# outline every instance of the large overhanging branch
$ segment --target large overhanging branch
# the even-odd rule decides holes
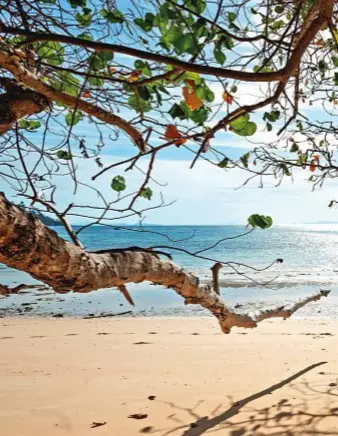
[[[141,152],[145,152],[145,146],[143,138],[139,131],[127,121],[118,116],[111,113],[95,105],[85,101],[80,98],[74,97],[56,89],[41,80],[26,68],[16,53],[11,53],[9,48],[0,50],[0,67],[13,74],[17,81],[34,90],[41,95],[46,97],[52,101],[57,101],[67,106],[84,112],[91,116],[93,116],[107,124],[113,125],[124,131],[133,141],[137,146]]]
[[[292,76],[299,65],[303,55],[319,31],[330,25],[332,18],[333,4],[333,0],[318,0],[313,3],[311,10],[305,18],[303,26],[300,32],[301,36],[293,50],[290,58],[283,69],[273,72],[248,72],[197,64],[184,61],[160,54],[120,45],[91,41],[65,35],[50,33],[32,32],[20,28],[8,26],[0,22],[0,32],[7,34],[21,35],[28,38],[23,44],[30,43],[36,41],[54,41],[93,49],[98,52],[102,51],[106,51],[123,54],[138,58],[165,64],[173,66],[180,69],[206,75],[210,75],[222,78],[232,79],[249,82],[262,82],[285,81]]]
[[[148,251],[123,250],[100,254],[87,252],[80,247],[70,244],[58,236],[56,232],[44,226],[40,220],[12,204],[1,193],[0,198],[0,262],[17,269],[27,272],[33,277],[51,286],[58,292],[66,292],[71,291],[83,293],[98,289],[115,287],[126,291],[125,284],[131,282],[136,283],[148,281],[173,289],[184,298],[186,304],[198,304],[208,310],[217,318],[224,333],[229,333],[232,327],[255,328],[257,323],[269,318],[276,317],[287,318],[306,304],[327,295],[328,291],[322,291],[287,308],[283,306],[273,310],[262,311],[253,316],[235,313],[209,285],[201,284],[198,278],[172,262],[167,260],[160,259],[156,253],[152,254]]]

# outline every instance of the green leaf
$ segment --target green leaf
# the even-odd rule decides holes
[[[111,186],[112,189],[117,192],[121,192],[125,190],[126,188],[126,182],[124,177],[119,175],[117,176],[116,176],[112,179]]]
[[[67,126],[73,126],[77,124],[83,117],[81,111],[77,110],[74,112],[68,112],[68,113],[65,118],[65,119]]]
[[[141,86],[137,88],[137,91],[139,95],[142,99],[146,101],[151,100],[151,95],[147,87],[145,86]]]
[[[87,61],[91,69],[95,71],[101,70],[106,68],[108,62],[112,60],[114,55],[113,52],[104,51],[106,52],[102,52],[94,54],[93,54],[89,57]]]
[[[101,16],[105,19],[111,23],[118,23],[122,24],[125,20],[125,18],[123,14],[118,9],[114,9],[110,11],[109,11],[105,8],[100,11]]]
[[[206,2],[203,0],[187,0],[184,2],[186,7],[192,11],[198,14],[202,14],[206,7]]]
[[[335,72],[334,75],[334,84],[337,85],[338,85],[338,72]]]
[[[229,160],[226,156],[222,161],[217,164],[218,167],[222,168],[226,168],[228,166]]]
[[[228,13],[227,17],[229,22],[231,23],[237,19],[237,14],[233,12],[228,12]]]
[[[60,71],[57,76],[51,80],[51,83],[53,87],[66,93],[72,96],[77,96],[79,91],[79,80],[76,78],[70,73],[65,71]]]
[[[247,113],[245,113],[245,114],[237,118],[233,121],[230,124],[231,128],[236,131],[236,130],[240,130],[244,128],[249,121],[250,117],[251,116]]]
[[[298,152],[299,150],[299,145],[298,147],[297,143],[294,142],[290,150],[290,152]]]
[[[155,19],[155,15],[154,15],[151,13],[146,13],[144,19],[140,18],[136,18],[134,19],[134,23],[140,27],[140,28],[146,32],[148,32],[152,30],[154,26]]]
[[[205,107],[202,106],[200,109],[193,111],[191,111],[190,116],[189,118],[194,122],[197,124],[202,124],[206,122],[208,118],[209,113],[209,109]]]
[[[147,187],[148,188],[143,188],[140,193],[139,196],[148,200],[151,200],[153,193],[151,188]]]
[[[145,75],[149,77],[153,76],[152,75],[152,72],[148,63],[140,60],[136,60],[134,64],[135,68],[135,69],[140,71]]]
[[[249,159],[251,154],[249,151],[248,153],[244,154],[240,159],[242,163],[245,168],[248,168]]]
[[[86,27],[90,26],[92,19],[92,13],[91,9],[84,8],[86,9],[83,10],[83,14],[82,14],[78,12],[75,16],[76,19],[80,26],[85,27]]]
[[[58,150],[56,154],[56,156],[60,159],[67,160],[71,160],[72,158],[72,157],[71,153],[68,152],[64,150]]]
[[[83,39],[88,41],[92,41],[93,39],[91,35],[91,34],[88,33],[88,32],[84,32],[80,34],[79,33],[78,38]]]
[[[67,0],[70,5],[74,8],[78,6],[78,7],[82,7],[82,8],[86,7],[86,0]]]
[[[168,113],[170,114],[173,119],[178,118],[181,120],[186,119],[187,119],[186,113],[184,111],[181,107],[181,106],[176,103],[171,107],[171,108]]]
[[[318,68],[321,73],[323,73],[328,70],[328,65],[324,60],[320,60],[318,63]]]
[[[215,96],[212,90],[204,83],[201,85],[197,85],[195,91],[197,95],[202,101],[206,101],[210,103],[214,101],[215,97]]]
[[[279,14],[282,14],[283,13],[285,9],[284,5],[277,5],[275,8],[275,12]]]
[[[274,111],[270,112],[272,113],[266,112],[264,114],[263,119],[266,120],[270,121],[271,123],[275,122],[279,119],[280,115],[280,111],[276,110]]]
[[[64,49],[59,42],[51,41],[47,41],[42,43],[37,44],[37,48],[36,51],[39,57],[44,61],[50,64],[50,65],[54,65],[58,66],[64,62]]]
[[[21,119],[18,124],[19,124],[19,127],[25,129],[29,131],[33,131],[37,129],[41,126],[41,124],[40,122],[35,120],[31,120]]]
[[[214,53],[215,60],[220,64],[223,65],[226,60],[226,56],[223,52],[222,50],[222,46],[219,42],[218,44],[215,44],[214,50],[213,54]]]
[[[231,130],[235,133],[241,136],[251,136],[255,134],[257,130],[257,127],[256,123],[249,121],[251,116],[247,113],[242,116],[236,119],[230,123]]]
[[[151,105],[149,101],[146,101],[141,98],[136,98],[135,94],[133,94],[129,96],[128,101],[128,105],[137,112],[140,113],[141,111],[145,112],[149,112],[151,109]]]
[[[257,214],[252,214],[248,219],[248,224],[252,226],[254,228],[258,227],[262,229],[266,229],[272,226],[273,222],[272,218],[269,216],[265,216]]]
[[[283,163],[279,165],[280,168],[283,172],[283,174],[290,177],[291,175],[290,171],[287,165]]]
[[[90,85],[98,87],[102,87],[104,84],[104,79],[103,79],[96,77],[88,77],[88,80],[87,80]]]

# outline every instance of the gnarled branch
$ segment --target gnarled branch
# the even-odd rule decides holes
[[[145,152],[145,144],[141,133],[127,121],[118,116],[111,113],[95,105],[85,101],[80,98],[74,97],[56,89],[40,80],[37,76],[25,68],[24,64],[20,59],[15,52],[10,52],[10,48],[8,46],[8,50],[0,49],[0,67],[5,69],[15,77],[17,81],[32,89],[42,95],[53,101],[58,101],[68,106],[84,112],[108,124],[113,125],[124,131],[134,142],[141,152]]]
[[[328,293],[321,292],[303,300],[288,309],[282,308],[264,311],[255,316],[251,316],[234,312],[209,285],[201,284],[198,278],[177,265],[170,261],[161,259],[145,251],[125,251],[105,253],[90,253],[78,246],[73,245],[60,238],[57,233],[43,225],[41,221],[12,204],[1,194],[0,199],[0,262],[17,269],[27,272],[35,278],[51,286],[59,293],[71,291],[82,293],[104,288],[116,287],[124,290],[124,284],[131,282],[137,283],[147,281],[173,289],[184,298],[186,304],[198,304],[210,311],[218,320],[224,333],[229,333],[234,326],[246,328],[256,327],[258,322],[271,317],[279,317],[286,318],[309,302],[317,300]]]

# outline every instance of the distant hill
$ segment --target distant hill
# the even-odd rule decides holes
[[[44,225],[45,224],[47,226],[62,226],[62,224],[59,220],[49,217],[38,211],[31,211],[30,213],[40,219]]]
[[[28,212],[42,221],[42,223],[46,225],[47,226],[62,226],[62,223],[58,220],[50,217],[46,215],[39,211],[33,210],[28,209],[23,202],[22,202],[17,205],[18,206]]]

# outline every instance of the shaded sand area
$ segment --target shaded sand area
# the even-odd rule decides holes
[[[153,435],[194,436],[207,434],[239,436],[244,435],[338,435],[338,322],[329,320],[297,319],[284,322],[276,320],[263,323],[254,331],[234,330],[231,335],[223,335],[219,330],[216,321],[210,318],[192,318],[74,319],[2,318],[0,322],[0,421],[1,436],[54,436],[59,435],[128,436],[148,434]]]

